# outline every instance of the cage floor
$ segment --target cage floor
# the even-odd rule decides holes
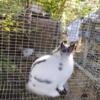
[[[21,76],[17,74],[18,75],[8,75],[8,74],[6,75],[2,74],[2,78],[0,79],[3,81],[0,81],[0,100],[100,100],[98,99],[97,98],[97,90],[94,88],[95,84],[87,77],[77,68],[75,68],[75,72],[73,73],[72,77],[69,81],[69,90],[67,94],[67,95],[62,96],[54,98],[48,97],[38,96],[32,93],[30,93],[26,90],[25,86],[26,82],[26,80],[21,77]]]

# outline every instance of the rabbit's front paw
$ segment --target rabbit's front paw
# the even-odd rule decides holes
[[[61,95],[66,95],[67,94],[67,90],[64,88],[62,91],[57,88],[56,89],[59,93]]]

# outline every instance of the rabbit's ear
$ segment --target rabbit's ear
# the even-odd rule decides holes
[[[61,42],[60,46],[60,50],[63,51],[65,50],[65,46],[64,42]]]
[[[65,43],[66,45],[67,41],[61,41],[63,42],[59,43],[59,46],[54,50],[53,51],[51,54],[54,54],[56,52],[61,50],[61,51],[65,49],[66,48]]]
[[[67,41],[63,41],[62,43],[61,41],[60,47],[60,51],[64,52],[63,53],[67,52],[67,46],[68,48]]]
[[[68,48],[68,52],[70,52],[70,53],[74,50],[76,49],[76,43],[71,43],[69,47]]]
[[[63,48],[65,47],[63,42],[61,42],[60,47]]]
[[[65,48],[65,44],[68,42],[65,40],[61,42],[60,45],[61,48]]]

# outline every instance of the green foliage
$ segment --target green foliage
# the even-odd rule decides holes
[[[36,0],[34,1],[38,2],[38,4],[42,6],[47,13],[53,18],[57,19],[61,19],[61,20],[63,24],[63,25],[68,24],[73,20],[78,17],[84,16],[88,14],[91,10],[97,8],[99,4],[99,0],[93,0],[89,1],[85,0]]]
[[[61,11],[63,10],[64,4],[64,2],[67,0],[36,0],[37,3],[42,6],[45,11],[53,18],[59,19],[61,15],[62,12]],[[62,8],[63,9],[61,9],[61,8]]]
[[[2,71],[3,72],[10,73],[14,73],[17,69],[16,65],[8,58],[6,57],[2,57],[0,60],[0,68]]]
[[[92,10],[97,9],[98,5],[98,1],[96,0],[86,1],[88,0],[67,0],[65,4],[64,10],[63,11],[61,21],[62,19],[63,25],[69,24],[72,20],[73,20],[79,17],[84,16],[91,12]]]
[[[12,16],[18,12],[20,12],[21,11],[23,7],[19,4],[19,0],[0,0],[0,14],[1,20],[0,18],[0,23],[2,27],[0,27],[0,30],[4,31],[3,34],[4,39],[7,39],[5,38],[9,37],[10,33],[9,35],[9,32],[16,32],[14,33],[18,32],[18,27],[17,29],[18,23],[18,22],[12,19]]]
[[[21,10],[23,8],[19,5],[18,1],[20,0],[0,0],[0,15],[4,15],[13,14]]]
[[[86,0],[0,0],[0,15],[2,14],[4,16],[8,15],[12,15],[16,13],[21,11],[22,9],[31,6],[29,5],[33,5],[31,4],[35,2],[38,4],[43,7],[44,10],[48,13],[50,17],[56,19],[60,19],[65,26],[65,23],[69,23],[70,22],[74,19],[81,16],[85,16],[87,14],[93,9],[98,8],[96,7],[100,7],[100,3],[99,0],[88,0],[90,1]],[[9,31],[11,30],[7,27],[5,27],[6,32],[7,31]],[[13,30],[16,31],[16,29]]]
[[[6,32],[10,32],[10,31],[14,32],[18,32],[17,25],[18,27],[18,22],[14,20],[12,20],[12,16],[10,15],[6,16],[6,19],[1,22],[2,27],[3,29],[2,30]]]

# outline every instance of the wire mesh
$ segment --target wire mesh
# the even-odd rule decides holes
[[[27,9],[15,15],[11,18],[8,16],[5,17],[1,16],[0,36],[0,100],[30,100],[34,99],[35,100],[42,99],[44,98],[40,97],[30,94],[27,91],[26,93],[25,85],[28,79],[28,73],[32,64],[32,63],[35,59],[41,55],[51,53],[54,48],[58,45],[60,37],[60,22],[55,20],[53,20],[44,16],[30,12],[29,9]],[[9,23],[6,25],[5,21]]]
[[[99,52],[100,48],[98,47],[100,47],[100,43],[99,39],[100,39],[99,33],[100,29],[100,20],[99,18],[94,20],[93,20],[89,18],[85,18],[82,24],[82,28],[83,27],[81,31],[82,31],[83,35],[84,35],[82,39],[82,43],[83,43],[82,47],[81,51],[82,50],[79,55],[80,55],[81,58],[78,59],[79,64],[81,65],[91,73],[94,77],[99,79],[100,76],[99,75],[100,72],[99,71],[100,67],[99,69],[100,65],[100,59]],[[97,14],[100,15],[100,13]]]
[[[44,97],[38,96],[32,93],[30,93],[26,90],[25,85],[28,79],[28,77],[29,71],[33,61],[38,57],[45,54],[50,54],[52,51],[59,43],[61,35],[60,32],[60,21],[58,20],[54,20],[48,17],[49,16],[44,16],[39,14],[33,13],[28,9],[25,10],[20,12],[16,14],[12,17],[8,16],[1,16],[0,14],[0,100],[99,100],[100,96],[100,83],[92,81],[89,77],[84,74],[80,69],[76,67],[71,79],[69,80],[69,84],[70,88],[67,94],[67,95],[62,96],[55,98]],[[85,20],[83,24],[85,24],[89,27],[89,31],[92,33],[89,39],[87,42],[83,38],[82,52],[78,53],[76,57],[76,61],[86,69],[94,75],[92,76],[99,77],[100,75],[100,67],[99,69],[100,63],[99,64],[100,60],[99,54],[100,50],[98,47],[100,42],[98,38],[100,28],[98,28],[100,25],[99,21],[95,22],[85,22]],[[88,51],[84,53],[84,49],[88,47],[89,45]],[[7,8],[3,9],[2,8],[3,12],[7,10]],[[8,24],[4,23],[8,21]],[[96,35],[92,36],[94,33]],[[84,63],[83,61],[84,58]]]
[[[96,93],[97,98],[95,99],[99,100],[99,96],[100,98],[99,94],[100,86],[99,88],[100,80],[100,55],[99,57],[100,51],[100,40],[99,42],[100,38],[100,13],[98,9],[97,13],[96,11],[94,15],[96,15],[94,16],[98,15],[98,18],[95,17],[95,19],[92,19],[92,18],[88,16],[87,18],[84,18],[83,23],[82,22],[80,30],[82,34],[81,42],[78,44],[82,44],[80,45],[81,49],[81,52],[77,53],[76,54],[76,60],[81,66],[82,67],[86,70],[85,73],[87,70],[87,76],[90,76],[93,80],[97,81],[96,82],[95,86],[97,86],[97,95]]]

